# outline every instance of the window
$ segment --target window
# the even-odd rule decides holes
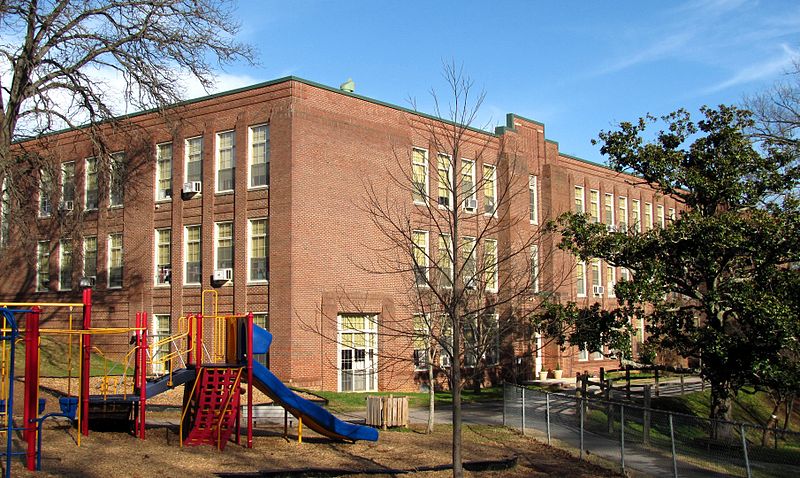
[[[453,338],[453,330],[452,323],[447,315],[442,315],[441,320],[442,326],[439,343],[440,347],[440,363],[443,368],[447,368],[451,366],[452,362]]]
[[[438,205],[449,208],[453,203],[453,195],[454,191],[453,182],[453,171],[452,158],[448,155],[439,153],[437,157],[438,187]]]
[[[669,211],[669,218],[671,221],[675,221],[676,219],[676,212],[675,208],[669,208],[668,213]]]
[[[156,285],[164,285],[171,284],[171,276],[172,272],[171,259],[171,228],[156,229],[156,256],[155,279]]]
[[[595,259],[591,261],[592,284],[593,288],[593,295],[597,297],[602,295],[599,291],[602,286],[601,269],[601,263],[599,259]]]
[[[413,335],[412,339],[413,353],[413,359],[415,370],[427,370],[428,366],[428,345],[430,338],[430,322],[428,317],[424,314],[415,314],[413,317]]]
[[[666,224],[665,212],[664,207],[663,205],[657,205],[657,218],[658,222],[657,223],[660,228],[665,228]]]
[[[52,175],[48,170],[42,169],[40,172],[39,205],[39,217],[49,217],[52,212],[52,204],[51,199],[53,192],[53,179]]]
[[[483,178],[484,182],[483,186],[484,194],[484,210],[485,214],[493,215],[496,211],[497,205],[496,203],[497,197],[496,168],[492,165],[483,165]]]
[[[604,223],[609,226],[615,226],[614,213],[614,201],[613,194],[606,193],[604,196]]]
[[[50,243],[47,241],[39,241],[37,249],[37,265],[36,272],[37,270],[36,291],[47,291],[49,288],[49,267]]]
[[[578,361],[588,361],[589,357],[588,351],[586,346],[585,344],[579,347]]]
[[[475,162],[471,160],[462,159],[461,171],[462,181],[462,193],[464,200],[464,209],[470,212],[474,212],[477,208],[477,204],[475,186]]]
[[[491,239],[486,239],[484,242],[484,263],[483,267],[484,271],[484,280],[487,291],[494,292],[498,291],[498,261],[497,240]]]
[[[628,222],[628,201],[626,197],[618,197],[618,229],[623,232],[627,232]]]
[[[621,267],[620,270],[620,280],[623,281],[630,281],[631,279],[630,272],[627,268]]]
[[[202,182],[202,161],[203,137],[194,137],[186,140],[185,145],[186,156],[185,160],[186,162],[185,181],[188,182],[198,181]]]
[[[254,219],[249,221],[250,242],[249,261],[249,281],[267,281],[269,278],[269,251],[268,228],[268,219]]]
[[[419,286],[423,286],[427,285],[428,271],[428,232],[414,230],[412,234],[413,247],[412,251],[413,265],[412,269],[414,273],[415,284]]]
[[[377,389],[377,316],[372,316],[349,314],[338,315],[338,335],[340,347],[339,375],[340,391],[344,392],[365,391],[371,391]]]
[[[531,283],[532,289],[534,293],[538,293],[540,290],[540,285],[539,278],[540,274],[539,263],[539,249],[538,245],[532,245],[531,248],[530,266],[531,278]]]
[[[614,289],[616,285],[616,268],[607,263],[606,268],[606,283],[607,293],[608,297],[615,297],[615,293]]]
[[[462,240],[461,250],[463,262],[462,271],[462,278],[465,289],[474,289],[476,286],[476,239],[473,237],[464,237]]]
[[[97,277],[97,237],[93,236],[84,237],[83,244],[83,277]]]
[[[73,262],[73,251],[72,242],[68,240],[63,240],[59,242],[59,290],[65,291],[67,290],[71,290],[73,286],[72,282]]]
[[[157,144],[156,173],[156,201],[168,200],[172,198],[172,166],[173,152],[172,143]]]
[[[633,199],[632,202],[631,219],[633,228],[636,233],[641,233],[642,228],[641,223],[641,214],[640,201]]]
[[[225,192],[234,190],[235,164],[235,139],[234,130],[216,134],[217,146],[217,192]]]
[[[652,230],[653,226],[653,209],[651,203],[645,203],[645,207],[644,212],[645,218],[644,216],[645,227],[647,231]]]
[[[109,207],[118,207],[123,205],[124,198],[125,160],[124,153],[113,153],[110,158],[110,176]]]
[[[484,337],[485,351],[483,355],[484,361],[486,365],[498,365],[500,356],[499,315],[494,313],[488,313],[483,315],[483,318],[480,331]]]
[[[85,209],[90,210],[98,209],[98,187],[97,166],[97,162],[96,158],[87,158],[85,161]]]
[[[151,361],[153,374],[165,374],[170,368],[167,357],[170,352],[170,342],[166,340],[171,336],[171,317],[167,314],[154,314],[152,321],[152,343],[158,345],[153,347]]]
[[[412,148],[412,195],[414,203],[423,204],[427,201],[428,165],[428,152],[420,148]]]
[[[7,180],[4,178],[2,182],[2,194],[0,197],[0,243],[4,246],[8,244],[10,231],[10,194],[8,188]]]
[[[537,180],[536,176],[531,175],[529,178],[529,197],[530,219],[531,224],[538,224],[538,199]]]
[[[590,207],[591,221],[595,223],[600,223],[600,196],[598,190],[590,190]]]
[[[441,281],[440,285],[444,287],[452,287],[453,275],[452,242],[451,236],[447,234],[440,234],[438,245],[438,258],[437,263],[440,270],[441,277]]]
[[[574,194],[575,212],[578,213],[585,213],[585,194],[583,186],[575,186],[574,190]]]
[[[269,331],[269,318],[267,313],[263,312],[253,312],[253,324],[262,328],[265,330]],[[256,362],[260,363],[269,369],[269,351],[265,354],[254,354],[253,358]]]
[[[118,288],[122,287],[123,281],[123,236],[119,233],[108,235],[108,288]]]
[[[232,269],[233,267],[234,250],[233,243],[233,223],[231,222],[215,223],[216,247],[216,269]]]
[[[250,187],[252,188],[265,186],[269,185],[270,144],[269,131],[269,125],[259,125],[250,128]]]
[[[576,265],[576,291],[578,297],[586,297],[586,262],[578,261]]]
[[[73,161],[67,162],[61,164],[61,203],[62,205],[61,209],[66,210],[72,209],[68,206],[74,206],[75,196],[75,162]]]
[[[185,263],[184,284],[199,284],[201,281],[201,225],[185,226]]]

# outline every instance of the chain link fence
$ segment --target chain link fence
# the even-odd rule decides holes
[[[700,476],[785,477],[800,474],[800,434],[752,424],[713,421],[688,415],[646,408],[626,403],[587,398],[561,393],[553,393],[508,384],[504,385],[503,424],[555,446],[573,451],[582,458],[592,454],[617,464],[623,472],[630,469],[651,475]]]

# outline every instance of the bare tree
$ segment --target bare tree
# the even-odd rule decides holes
[[[452,452],[454,476],[462,476],[461,434],[462,426],[461,391],[467,382],[479,390],[489,371],[496,370],[501,346],[531,328],[532,319],[541,302],[538,298],[539,262],[550,258],[537,256],[544,230],[531,225],[529,219],[529,176],[526,162],[516,153],[517,145],[507,143],[504,135],[492,136],[473,127],[484,99],[484,92],[476,92],[473,83],[457,65],[446,64],[443,75],[449,89],[444,100],[433,90],[434,116],[415,115],[412,126],[428,144],[427,149],[397,147],[394,163],[386,169],[390,179],[390,192],[382,185],[366,182],[366,200],[363,207],[383,240],[373,248],[372,263],[363,267],[371,272],[402,275],[407,288],[405,311],[381,322],[382,333],[414,344],[416,364],[425,368],[430,392],[429,431],[433,425],[433,393],[438,372],[445,377],[453,396],[453,441]],[[401,346],[395,355],[406,353]]]
[[[120,181],[120,176],[111,177],[103,133],[118,133],[124,122],[117,115],[128,112],[121,105],[137,110],[152,108],[160,110],[182,98],[184,78],[194,78],[207,88],[213,84],[215,65],[224,65],[240,59],[252,62],[255,54],[250,46],[234,41],[239,27],[232,14],[232,1],[216,0],[9,0],[0,2],[0,168],[0,177],[7,178],[4,194],[12,204],[25,203],[44,182],[30,179],[55,177],[57,160],[46,155],[47,148],[45,135],[61,128],[77,128],[91,140],[101,164],[101,180]],[[38,142],[11,144],[36,137]],[[24,217],[16,213],[12,218]]]

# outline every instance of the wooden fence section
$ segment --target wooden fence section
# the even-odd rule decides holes
[[[409,414],[408,401],[408,397],[395,397],[391,396],[367,396],[367,425],[378,427],[385,429],[389,427],[407,427]]]

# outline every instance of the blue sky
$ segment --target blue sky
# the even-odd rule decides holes
[[[237,13],[242,23],[242,39],[255,45],[260,52],[258,66],[232,65],[220,77],[217,91],[292,75],[335,87],[352,77],[358,94],[407,107],[414,97],[421,112],[431,113],[430,89],[444,90],[441,72],[442,61],[456,60],[487,95],[478,126],[501,124],[509,111],[544,123],[547,138],[559,142],[561,151],[595,162],[604,162],[597,147],[589,142],[600,130],[612,128],[615,122],[634,119],[648,112],[661,115],[683,106],[695,112],[702,104],[739,103],[745,95],[762,90],[781,78],[800,56],[800,1],[705,0],[682,2],[631,1],[600,2],[592,1],[382,1],[240,0]]]

